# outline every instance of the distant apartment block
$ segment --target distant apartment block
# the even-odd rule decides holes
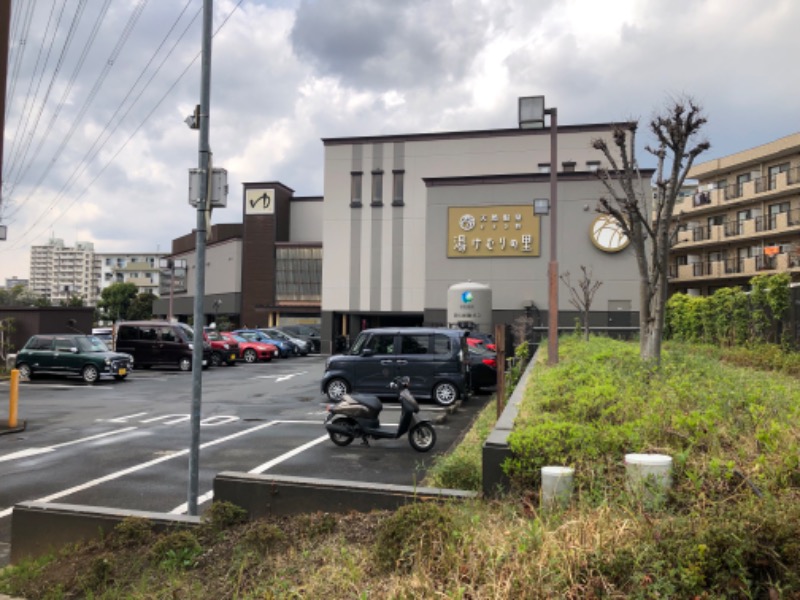
[[[165,254],[157,253],[96,253],[94,257],[94,272],[97,281],[95,295],[98,299],[103,289],[115,283],[132,283],[137,287],[138,293],[146,293],[150,292],[159,297],[160,274],[159,259]]]
[[[74,296],[82,296],[87,304],[93,304],[95,285],[93,273],[94,261],[94,248],[91,242],[76,242],[75,247],[66,247],[62,239],[53,238],[45,245],[31,247],[30,272],[29,289],[37,295],[47,298],[54,304],[58,304]]]
[[[677,239],[670,256],[669,278],[671,291],[707,296],[720,287],[741,286],[746,289],[749,280],[757,274],[792,273],[795,278],[800,272],[800,132],[754,148],[694,166],[688,175],[699,183],[694,194],[686,197],[676,206],[675,213],[678,225]]]
[[[29,284],[29,280],[16,277],[6,278],[5,283],[5,289],[10,290],[18,286],[22,286],[23,288],[27,288]]]

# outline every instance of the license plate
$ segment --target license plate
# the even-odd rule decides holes
[[[234,353],[232,353],[229,358],[230,361],[235,361],[237,357],[238,356]]]
[[[125,368],[121,368],[120,370],[119,368],[118,374],[121,376],[123,376],[127,374],[127,370]]]
[[[208,361],[204,359],[202,362],[203,367],[204,366],[207,366],[208,362]]]

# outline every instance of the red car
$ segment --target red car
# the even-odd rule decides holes
[[[273,357],[279,356],[279,351],[277,347],[268,343],[253,341],[229,332],[221,332],[221,335],[227,340],[238,344],[240,358],[249,363],[254,363],[259,361],[266,362],[271,361]]]
[[[488,340],[481,339],[472,337],[467,337],[467,342],[470,347],[475,348],[482,348],[494,352],[496,351],[496,344]]]
[[[230,366],[235,365],[239,357],[239,347],[236,341],[227,340],[218,331],[207,331],[203,333],[205,339],[211,346],[212,351],[211,356],[211,364],[216,367],[225,364]]]

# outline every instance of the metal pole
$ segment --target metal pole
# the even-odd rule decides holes
[[[173,309],[174,287],[174,275],[175,271],[174,262],[170,258],[170,271],[171,275],[170,280],[170,285],[169,308],[169,317],[168,319],[170,323],[173,321]]]
[[[202,371],[205,281],[206,227],[206,210],[208,210],[208,178],[200,176],[200,196],[197,206],[196,251],[196,285],[193,317],[194,337],[192,376],[191,437],[189,464],[188,515],[198,515],[199,446],[202,394]],[[200,132],[198,150],[198,166],[202,173],[208,173],[210,159],[209,137],[210,84],[213,0],[203,0],[202,64],[200,106]]]
[[[548,314],[549,318],[548,331],[548,364],[553,365],[558,364],[558,274],[557,241],[557,170],[558,166],[557,157],[557,108],[545,109],[545,114],[550,114],[551,150],[550,183],[551,210],[550,219],[550,259],[548,272],[549,276],[549,299]]]

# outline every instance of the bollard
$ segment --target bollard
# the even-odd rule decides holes
[[[19,379],[19,371],[16,369],[12,369],[10,383],[10,400],[8,426],[13,429],[17,427],[17,409],[18,401]]]
[[[551,508],[557,506],[564,507],[568,505],[573,491],[574,484],[573,480],[574,472],[574,468],[561,466],[546,466],[541,468],[541,478],[540,505],[545,508]]]

